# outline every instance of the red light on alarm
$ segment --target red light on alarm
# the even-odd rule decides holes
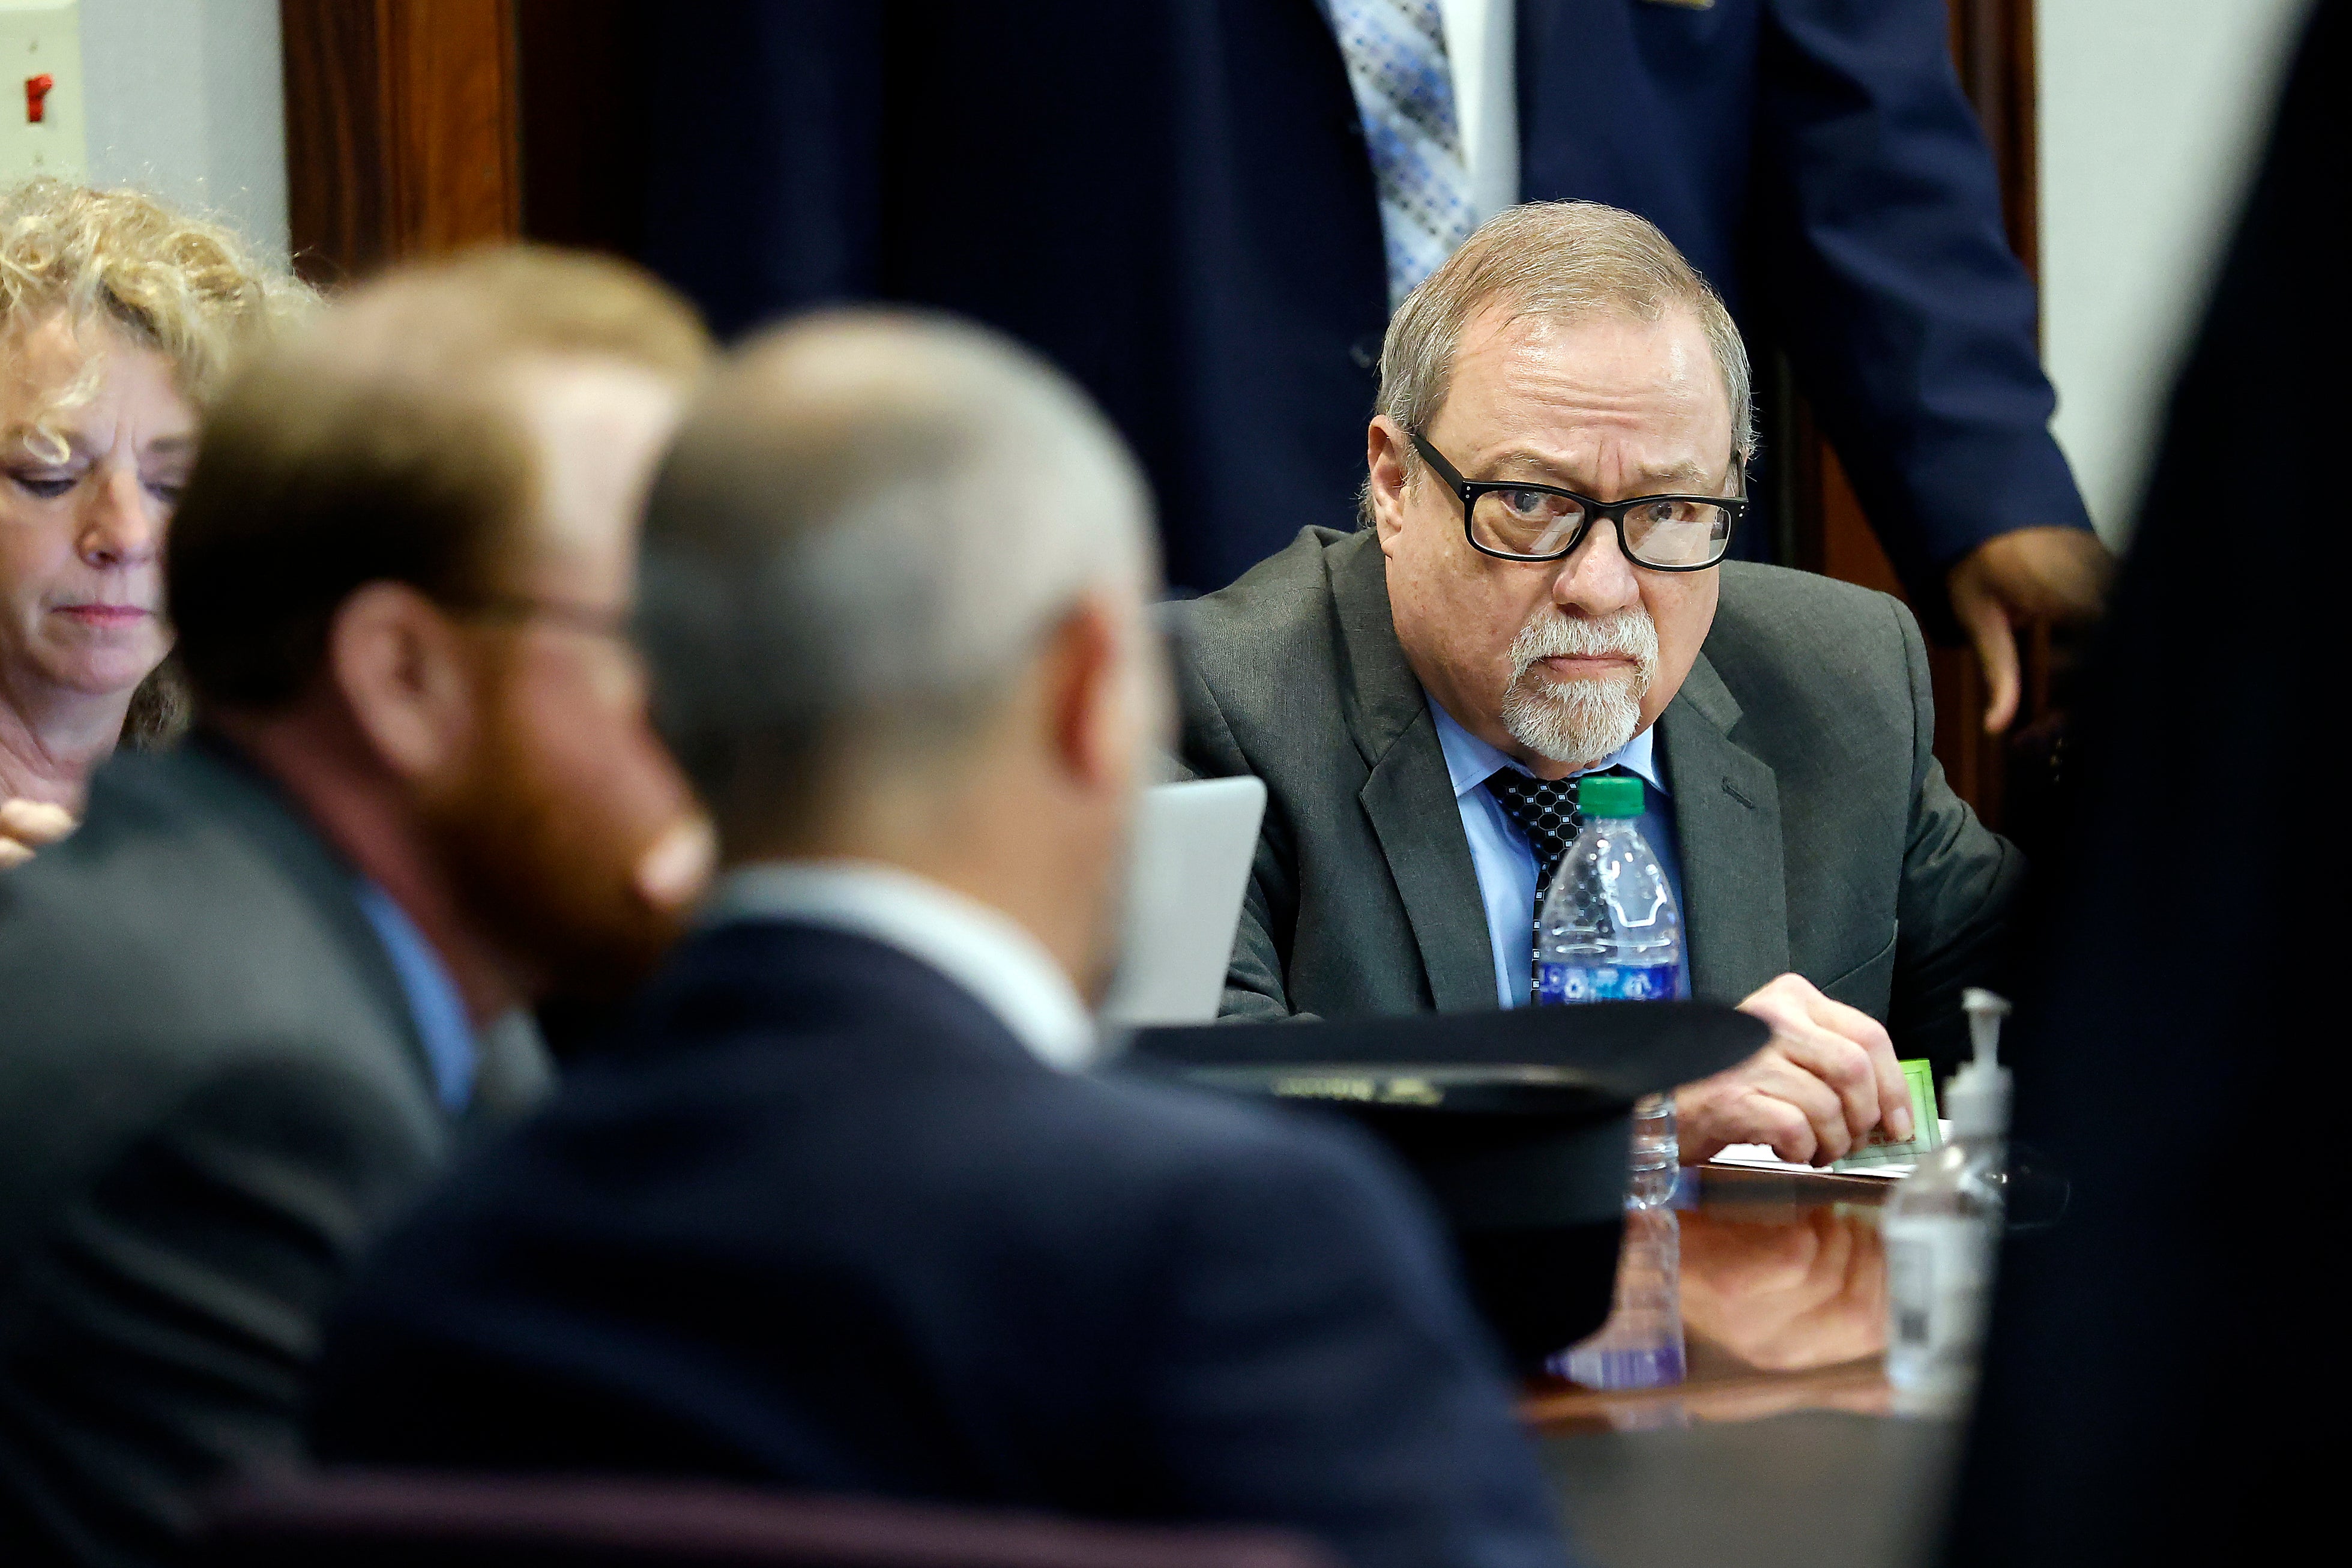
[[[27,123],[42,123],[45,119],[46,99],[56,85],[54,76],[46,73],[27,78],[25,84]]]

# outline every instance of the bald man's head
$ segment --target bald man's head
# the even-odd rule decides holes
[[[1088,590],[1102,589],[1139,605],[1157,578],[1145,484],[1117,435],[1079,390],[1036,356],[996,334],[939,318],[863,310],[809,318],[756,340],[730,360],[690,412],[648,503],[643,634],[657,671],[657,710],[666,734],[726,820],[729,801],[766,801],[854,742],[863,752],[931,751],[971,731],[1016,680],[1057,618]]]

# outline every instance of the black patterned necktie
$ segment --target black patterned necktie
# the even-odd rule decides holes
[[[1562,860],[1582,828],[1582,818],[1575,802],[1580,777],[1618,775],[1622,769],[1554,781],[1540,780],[1513,768],[1502,768],[1485,780],[1485,788],[1526,836],[1538,859],[1538,879],[1530,919],[1529,994],[1534,994],[1541,912],[1553,879]]]

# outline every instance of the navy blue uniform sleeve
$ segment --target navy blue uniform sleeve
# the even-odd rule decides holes
[[[1450,1251],[1423,1205],[1371,1153],[1335,1135],[1259,1143],[1202,1175],[1171,1258],[1170,1317],[1150,1393],[1162,1466],[1183,1495],[1184,1512],[1298,1528],[1335,1544],[1355,1567],[1559,1568],[1568,1558],[1550,1501],[1491,1346],[1459,1289]]]
[[[1944,0],[1766,0],[1756,118],[1758,182],[1752,207],[1763,227],[1764,301],[1859,497],[1917,605],[1942,613],[1944,572],[1982,541],[2029,525],[2090,526],[2068,465],[2047,427],[2055,397],[2039,363],[2033,285],[2006,242],[1994,166],[1950,61]]]

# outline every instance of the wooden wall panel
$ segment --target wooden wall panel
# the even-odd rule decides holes
[[[513,0],[280,0],[287,114],[289,229],[299,268],[316,282],[338,283],[394,260],[517,237],[520,232],[521,181]]]
[[[514,28],[510,0],[378,0],[389,21],[385,30],[386,97],[394,171],[398,177],[395,213],[404,254],[429,253],[518,237],[521,205]]]
[[[314,281],[327,281],[371,268],[384,260],[387,239],[384,128],[380,106],[379,6],[371,0],[281,0],[281,44],[288,163],[289,236],[299,268]]]

